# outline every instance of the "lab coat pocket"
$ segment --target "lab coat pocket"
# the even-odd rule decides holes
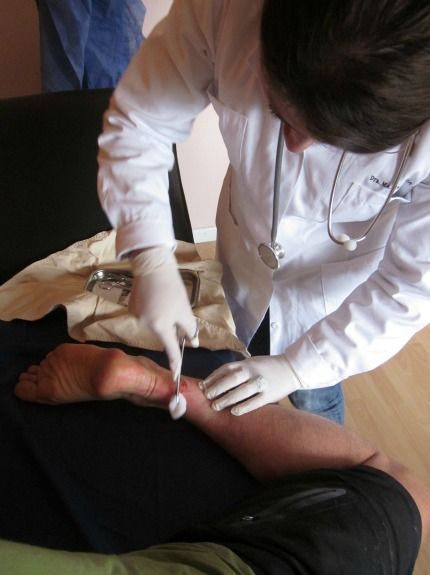
[[[366,221],[376,217],[380,212],[391,191],[386,188],[375,190],[356,183],[352,182],[342,196],[340,190],[335,194],[332,215],[333,222]],[[406,201],[406,199],[395,196],[390,201],[390,205],[397,200]]]
[[[366,281],[372,273],[376,271],[384,253],[384,248],[380,248],[368,253],[356,257],[351,260],[322,264],[321,270],[323,294],[326,312],[328,314],[334,312],[342,303],[358,286]]]
[[[222,103],[212,95],[208,93],[209,98],[219,119],[219,128],[224,142],[226,146],[229,159],[232,166],[237,172],[241,173],[241,166],[243,147],[247,123],[248,120],[246,116],[228,107]]]
[[[354,182],[345,183],[343,186],[337,186],[333,198],[333,202],[331,210],[332,222],[339,223],[367,221],[376,215],[382,207],[388,194],[388,191],[379,191],[372,190]],[[318,222],[323,222],[328,220],[330,193],[322,194],[315,184],[306,180],[306,187],[304,193],[294,195],[291,200],[288,209],[288,214],[311,221]]]

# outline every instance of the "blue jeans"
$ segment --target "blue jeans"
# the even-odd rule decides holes
[[[340,383],[333,386],[319,389],[309,390],[299,390],[289,395],[289,399],[296,408],[313,413],[324,417],[340,424],[344,424],[344,399],[343,395],[342,384]]]
[[[114,87],[143,40],[142,28],[145,14],[145,7],[141,0],[39,0],[39,20],[42,78],[42,88],[44,92]]]

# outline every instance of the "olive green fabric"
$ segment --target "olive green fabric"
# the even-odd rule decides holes
[[[52,550],[0,540],[0,564],[2,573],[18,575],[173,575],[253,575],[253,571],[236,555],[225,547],[210,543],[173,543],[151,547],[145,550],[121,555],[105,555],[93,553],[81,553]]]

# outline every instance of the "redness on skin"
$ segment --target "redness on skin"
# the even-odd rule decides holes
[[[185,394],[189,391],[189,387],[190,383],[184,376],[181,376],[180,383],[180,392]]]

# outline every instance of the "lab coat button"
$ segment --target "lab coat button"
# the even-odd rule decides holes
[[[271,327],[274,331],[275,330],[279,328],[279,323],[274,321],[272,322],[271,323]]]

